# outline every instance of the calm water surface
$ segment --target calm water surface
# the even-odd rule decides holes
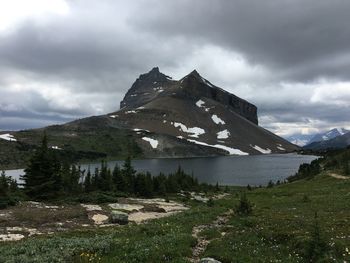
[[[192,173],[202,182],[215,184],[217,182],[222,185],[238,185],[242,186],[251,185],[266,185],[270,180],[274,181],[283,180],[297,171],[300,164],[305,163],[309,163],[318,157],[314,156],[289,154],[272,154],[270,155],[240,156],[226,156],[201,158],[167,159],[155,159],[133,160],[132,164],[137,171],[142,172],[150,171],[153,175],[157,175],[161,172],[167,174],[175,171],[179,165],[188,173]],[[21,174],[23,174],[23,170],[7,170],[6,174],[18,179]],[[99,162],[88,165],[82,165],[82,169],[86,169],[90,167],[91,171],[100,166]],[[117,164],[121,166],[124,161],[111,161],[107,165],[112,169]]]

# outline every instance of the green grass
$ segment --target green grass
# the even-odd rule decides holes
[[[247,197],[254,205],[252,214],[248,216],[232,215],[226,225],[219,228],[207,229],[199,235],[212,240],[203,255],[215,258],[223,262],[307,262],[308,251],[312,243],[312,232],[315,228],[315,212],[318,213],[321,241],[325,241],[326,246],[315,262],[342,262],[350,260],[350,254],[345,250],[350,248],[350,180],[338,180],[322,174],[309,180],[304,180],[278,186],[247,191]],[[52,237],[38,237],[11,244],[2,244],[0,248],[1,262],[88,262],[80,257],[80,253],[97,253],[95,262],[187,262],[197,241],[191,235],[193,226],[209,224],[219,215],[238,204],[239,196],[235,187],[234,193],[227,199],[216,201],[212,207],[199,203],[191,202],[192,208],[186,212],[167,218],[151,221],[146,224],[94,230],[69,232],[62,234],[57,234]]]
[[[325,175],[319,175],[313,179],[300,181],[268,189],[260,189],[247,193],[248,198],[255,204],[252,216],[244,217],[233,217],[230,222],[232,227],[228,235],[211,243],[204,255],[213,257],[224,262],[305,262],[308,246],[315,221],[314,216],[317,211],[323,240],[327,243],[328,248],[319,262],[333,262],[332,258],[337,262],[350,259],[350,255],[344,250],[350,247],[350,230],[349,226],[350,214],[350,182],[342,180],[337,180]],[[304,196],[308,197],[306,203]]]

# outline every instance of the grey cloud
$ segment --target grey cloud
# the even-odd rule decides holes
[[[41,24],[30,20],[24,22],[11,34],[0,34],[0,129],[39,127],[51,123],[61,123],[74,118],[115,111],[124,94],[139,74],[146,72],[154,66],[158,66],[171,76],[184,74],[198,67],[210,76],[209,80],[223,83],[238,95],[256,104],[261,117],[270,117],[271,123],[263,123],[265,127],[275,130],[277,121],[287,126],[292,123],[301,123],[314,126],[314,120],[321,120],[323,125],[331,126],[346,122],[349,115],[349,108],[342,105],[309,102],[315,84],[301,95],[291,88],[284,92],[280,83],[312,84],[316,78],[334,81],[350,81],[350,15],[350,2],[339,0],[330,1],[324,0],[280,0],[241,0],[191,0],[164,1],[158,0],[121,1],[107,1],[78,0],[69,2],[71,15]],[[235,68],[230,68],[220,60],[233,53],[247,60],[243,70],[246,75],[240,79],[230,77]],[[41,93],[40,88],[58,86],[67,91],[62,103],[57,103]],[[18,94],[19,100],[10,99],[17,94],[6,92],[15,84],[27,85],[38,84],[37,88],[26,89],[26,94]],[[198,60],[198,51],[207,46],[214,47],[224,51],[215,53],[209,48],[202,54],[206,59]],[[70,97],[77,98],[76,106],[66,107],[64,100],[69,101]],[[248,69],[256,66],[263,68],[258,72]],[[220,81],[221,76],[216,72],[225,72],[225,80]],[[251,93],[245,92],[245,85],[251,89]]]
[[[253,63],[268,65],[285,79],[293,79],[310,80],[321,76],[340,77],[349,78],[348,70],[350,66],[349,58],[344,61],[341,57],[350,55],[350,30],[348,26],[350,22],[350,2],[341,0],[330,1],[326,0],[312,1],[297,0],[293,1],[286,0],[278,1],[242,0],[224,1],[196,0],[192,1],[181,0],[177,1],[147,1],[147,5],[152,6],[152,10],[148,12],[143,16],[137,17],[133,24],[143,30],[157,33],[164,37],[181,36],[192,39],[196,38],[202,42],[209,42],[241,52]]]

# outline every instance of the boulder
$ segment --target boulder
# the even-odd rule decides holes
[[[110,215],[110,217],[109,219],[111,223],[115,223],[125,225],[123,224],[128,224],[129,220],[128,219],[128,214],[126,213],[115,210],[113,210]]]

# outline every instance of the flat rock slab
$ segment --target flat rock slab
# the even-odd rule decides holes
[[[107,205],[114,210],[123,210],[128,211],[132,212],[130,211],[136,211],[134,210],[138,211],[145,207],[142,205],[130,204],[114,203],[112,204]]]
[[[106,221],[107,223],[108,217],[108,216],[101,214],[96,214],[91,217],[91,218],[94,222],[96,225],[100,225],[105,223]]]
[[[21,234],[0,234],[0,242],[3,241],[17,241],[23,239],[25,236]]]
[[[97,205],[86,204],[82,204],[80,205],[86,209],[86,210],[90,212],[91,211],[102,211],[102,210],[101,206]]]
[[[135,213],[131,213],[129,216],[129,221],[135,222],[136,223],[140,223],[144,221],[166,217],[176,213],[176,212],[163,213],[155,212],[137,212]]]

